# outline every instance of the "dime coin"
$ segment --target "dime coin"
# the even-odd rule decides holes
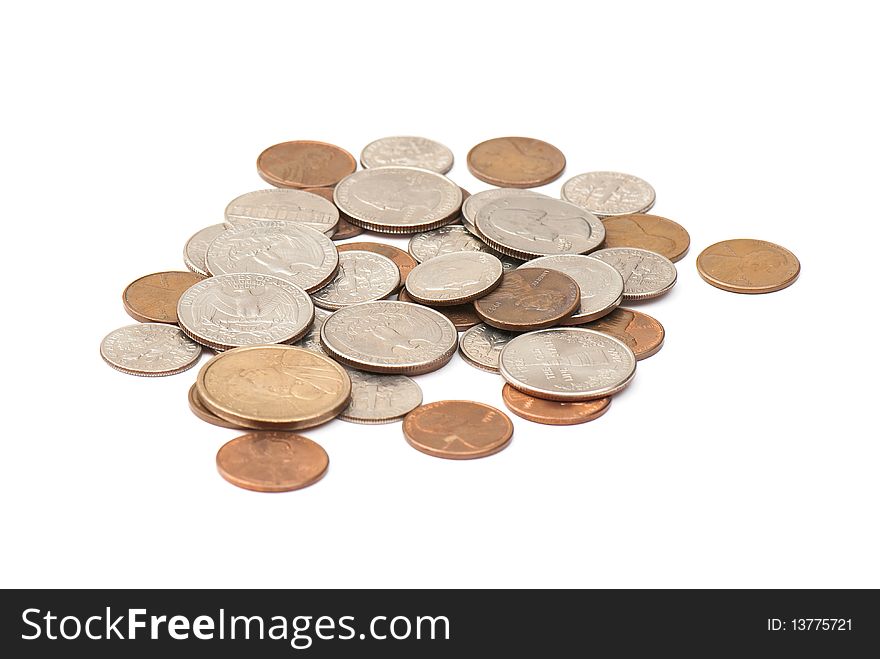
[[[459,352],[468,363],[480,369],[495,373],[499,373],[499,358],[502,348],[518,334],[497,329],[486,324],[480,323],[464,332],[459,341]]]
[[[400,274],[401,286],[404,283],[410,271],[418,265],[417,261],[410,255],[406,252],[394,246],[385,243],[365,242],[355,242],[337,245],[337,249],[340,253],[346,251],[353,250],[374,252],[390,258],[398,267]]]
[[[478,234],[491,248],[516,258],[526,259],[559,254],[585,254],[599,247],[605,236],[605,230],[601,221],[589,212],[565,201],[543,196],[530,195],[526,196],[508,196],[484,203],[476,214],[474,225]]]
[[[602,221],[606,230],[604,248],[622,247],[632,247],[645,249],[662,255],[674,262],[678,261],[687,253],[690,243],[689,233],[678,223],[660,216],[637,213],[633,214],[608,217]]]
[[[338,253],[331,240],[319,232],[304,226],[290,225],[284,228],[259,227],[226,232],[214,240],[209,247],[206,261],[209,271],[214,275],[241,273],[256,273],[276,276],[300,287],[310,293],[317,290],[334,278],[338,267]]]
[[[547,425],[573,425],[587,422],[595,419],[607,412],[611,402],[611,397],[600,398],[595,400],[566,402],[546,400],[534,397],[513,388],[509,384],[505,384],[502,390],[502,397],[505,404],[514,414],[530,421]]]
[[[230,422],[216,415],[202,403],[198,396],[197,390],[197,386],[195,383],[189,388],[188,397],[189,406],[194,415],[203,421],[216,426],[232,429],[239,429],[242,427]]]
[[[126,287],[122,297],[125,310],[133,319],[143,322],[178,323],[176,310],[178,301],[184,290],[205,278],[192,272],[171,271],[151,274],[137,279]]]
[[[197,378],[197,393],[204,405],[217,415],[231,422],[248,428],[261,429],[297,429],[316,426],[333,418],[348,405],[351,391],[350,378],[341,366],[328,357],[296,347],[275,345],[259,345],[235,349],[215,356],[202,367]]]
[[[122,327],[113,331],[102,340],[100,347],[101,356],[112,368],[128,374],[143,376],[166,376],[182,372],[194,366],[201,355],[202,347],[191,340],[176,326],[160,323],[144,323]]]
[[[352,384],[351,403],[338,417],[343,420],[363,424],[382,424],[399,420],[422,403],[422,391],[418,384],[407,376],[397,375],[383,375],[348,369]]]
[[[332,186],[356,169],[356,161],[352,155],[340,147],[322,142],[302,140],[286,142],[274,145],[264,150],[257,159],[257,169],[260,176],[269,184],[283,188],[304,188]]]
[[[457,332],[452,322],[439,313],[426,307],[397,301],[375,301],[342,308],[325,321],[321,331],[321,341],[326,351],[336,360],[359,369],[371,372],[415,375],[435,370],[446,364],[454,354],[457,343]]]
[[[399,287],[399,270],[391,259],[372,252],[351,250],[339,254],[339,268],[333,280],[312,294],[312,299],[317,306],[327,309],[336,309],[367,301],[383,299],[396,292]]]
[[[217,224],[206,227],[195,234],[187,241],[184,247],[183,259],[186,266],[191,271],[204,276],[210,276],[205,263],[208,247],[213,240],[228,228],[223,224]]]
[[[319,308],[315,308],[315,317],[312,325],[305,335],[296,343],[296,346],[308,350],[322,354],[326,354],[320,342],[320,330],[324,322],[332,313]]]
[[[416,234],[409,240],[408,251],[417,261],[423,262],[442,255],[458,252],[492,252],[483,242],[462,226],[451,225],[442,227],[434,230]]]
[[[436,228],[452,221],[460,209],[462,198],[461,189],[446,177],[431,171],[412,167],[380,167],[355,172],[341,181],[334,190],[334,200],[337,206],[351,217],[350,221],[362,227],[383,233],[411,233]]]
[[[250,192],[240,196],[230,202],[225,211],[225,221],[228,226],[234,228],[247,228],[257,226],[287,226],[289,223],[306,226],[322,233],[332,235],[338,225],[340,214],[335,204],[317,195],[302,190],[280,189],[270,189]]]
[[[449,148],[435,141],[421,137],[401,136],[382,138],[370,143],[363,149],[360,159],[363,168],[372,168],[386,166],[403,166],[416,167],[444,174],[452,168],[453,162],[453,153]]]
[[[202,281],[189,288],[180,298],[177,310],[180,325],[187,335],[204,345],[219,350],[248,345],[293,342],[303,336],[311,325],[314,314],[314,307],[310,298],[302,289],[280,278],[268,275],[244,273],[215,276]]]
[[[602,218],[612,216],[647,212],[655,203],[655,192],[652,186],[638,177],[618,172],[590,172],[573,177],[565,182],[562,188],[562,198],[588,210]]]
[[[484,322],[496,328],[517,332],[529,331],[553,326],[579,309],[581,294],[578,286],[573,278],[556,270],[545,268],[520,268],[512,272],[505,274],[500,285],[490,294],[474,302],[475,311]]]
[[[576,281],[580,290],[581,297],[579,309],[571,316],[562,320],[561,325],[579,325],[599,318],[613,311],[622,302],[624,285],[621,275],[611,266],[599,260],[584,255],[557,255],[542,257],[526,262],[522,267],[544,267],[556,270],[568,275]]]
[[[622,275],[624,282],[623,299],[632,301],[656,298],[668,292],[676,284],[677,272],[674,264],[664,256],[643,249],[618,247],[605,249],[594,252],[591,256],[613,266]]]
[[[282,432],[255,432],[238,437],[223,445],[217,454],[216,461],[219,473],[227,481],[241,488],[259,492],[285,492],[300,489],[313,484],[322,478],[327,471],[329,460],[327,453],[320,445],[303,436]]]
[[[350,223],[346,214],[340,211],[339,214],[339,221],[332,235],[326,234],[334,240],[344,240],[362,234],[364,230],[362,228]],[[304,192],[315,194],[334,204],[333,199],[333,189],[325,187],[323,188],[306,188]]]
[[[440,313],[450,320],[458,331],[463,331],[480,323],[480,320],[475,311],[472,302],[458,305],[438,307],[433,310]],[[399,291],[398,297],[398,301],[415,304],[421,304],[409,296],[405,288]]]
[[[420,303],[438,306],[448,306],[462,304],[486,295],[497,287],[501,281],[504,270],[499,259],[491,254],[476,252],[456,252],[436,257],[417,266],[410,274],[405,284],[408,295]]]
[[[461,220],[464,227],[473,234],[480,237],[474,225],[475,218],[485,204],[506,197],[531,196],[547,196],[531,190],[527,190],[511,188],[500,188],[487,190],[471,195],[463,200],[461,212]]]
[[[648,315],[631,309],[619,307],[606,316],[585,326],[588,329],[599,331],[617,338],[628,346],[633,352],[637,360],[641,360],[656,354],[664,343],[665,331],[660,322]]]
[[[750,239],[736,239],[719,242],[705,249],[697,258],[697,268],[700,275],[706,282],[720,289],[732,292],[754,294],[774,292],[785,288],[794,283],[800,272],[800,263],[796,256],[784,247],[765,241]]]
[[[468,168],[476,178],[497,186],[516,188],[529,188],[543,185],[557,179],[564,170],[566,162],[565,157],[559,149],[541,140],[521,137],[503,137],[488,140],[473,147],[468,154],[467,159]]]
[[[407,442],[414,448],[435,457],[451,459],[468,459],[485,457],[498,452],[508,445],[513,433],[513,425],[509,417],[496,408],[478,402],[447,400],[422,405],[411,412],[404,418],[403,431]]]
[[[607,397],[623,389],[635,375],[636,360],[631,350],[622,342],[606,334],[582,328],[552,328],[524,334],[513,339],[503,348],[499,362],[500,372],[509,385],[533,396],[550,400],[577,401]]]

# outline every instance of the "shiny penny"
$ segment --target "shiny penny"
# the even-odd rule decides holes
[[[690,243],[689,233],[680,225],[672,220],[654,215],[636,213],[603,218],[605,237],[603,247],[609,248],[618,247],[631,247],[645,249],[662,255],[674,262],[678,261],[687,253]]]
[[[351,250],[366,251],[373,252],[390,258],[398,267],[400,274],[400,284],[403,285],[410,271],[416,267],[418,263],[410,254],[392,245],[382,243],[370,242],[352,242],[337,245],[337,249],[340,253]]]
[[[574,279],[563,273],[547,268],[519,268],[504,275],[501,284],[490,294],[475,301],[474,306],[476,313],[485,323],[500,329],[517,332],[529,331],[550,327],[573,314],[580,306],[580,290]]]
[[[498,452],[508,445],[513,433],[513,425],[509,417],[496,408],[477,402],[448,400],[430,403],[417,408],[408,414],[404,420],[403,431],[407,442],[418,450],[436,457],[451,459],[469,459],[485,457]]]
[[[325,450],[317,443],[303,436],[285,432],[255,432],[240,436],[223,445],[217,453],[216,462],[219,473],[225,480],[243,489],[261,492],[284,492],[300,489],[313,484],[323,477],[329,465],[329,458]]]
[[[191,286],[205,278],[192,272],[172,271],[151,274],[137,279],[126,287],[122,296],[124,308],[131,317],[140,322],[154,322],[174,324],[178,322],[177,305],[181,295]]]
[[[697,268],[700,275],[706,282],[720,289],[735,293],[756,294],[773,292],[786,288],[795,282],[800,272],[800,263],[796,256],[786,248],[766,241],[750,239],[736,239],[719,242],[705,249],[697,258]]]
[[[505,384],[502,390],[502,398],[508,409],[518,416],[530,421],[547,425],[574,425],[591,421],[603,415],[609,408],[611,401],[611,397],[579,402],[570,402],[552,401],[534,397]]]
[[[364,229],[349,222],[347,214],[339,210],[339,221],[334,232],[331,237],[334,241],[339,240],[344,240],[362,234]],[[325,199],[333,204],[333,189],[328,187],[322,188],[307,188],[302,191],[315,194]]]
[[[458,305],[438,307],[435,308],[418,302],[412,298],[404,288],[399,291],[398,300],[404,302],[418,304],[432,308],[443,315],[450,320],[459,332],[475,326],[481,322],[475,311],[472,303],[467,303]]]
[[[257,169],[259,174],[266,182],[277,187],[290,188],[307,188],[333,186],[346,176],[355,171],[357,164],[353,156],[345,150],[337,146],[321,142],[301,140],[286,142],[274,145],[264,150],[257,159]]]
[[[229,422],[215,414],[203,404],[198,396],[197,385],[194,383],[190,388],[188,394],[188,400],[189,406],[194,415],[203,421],[216,426],[232,429],[241,429],[242,426]]]
[[[468,168],[475,177],[488,183],[502,187],[521,188],[537,187],[553,181],[561,175],[566,165],[566,159],[560,150],[549,143],[536,139],[521,137],[503,137],[488,140],[473,147],[467,155]]]
[[[645,359],[657,353],[663,346],[665,335],[665,331],[661,323],[647,314],[628,308],[620,307],[600,319],[584,325],[585,328],[609,334],[626,344],[633,352],[637,360]]]

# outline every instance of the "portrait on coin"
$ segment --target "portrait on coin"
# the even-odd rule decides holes
[[[307,236],[280,231],[250,232],[244,231],[230,241],[225,255],[232,266],[231,270],[237,272],[257,272],[267,274],[273,274],[288,278],[302,276],[311,276],[320,270],[326,258],[320,243]]]
[[[249,368],[242,368],[230,384],[230,388],[240,400],[250,401],[255,400],[276,399],[280,402],[288,401],[294,404],[296,400],[309,401],[329,395],[334,396],[339,393],[344,385],[344,380],[340,379],[338,371],[327,365],[317,363],[313,364],[287,363],[284,355],[271,355],[267,363]]]
[[[518,208],[510,206],[498,208],[490,211],[486,220],[500,235],[496,238],[503,242],[513,239],[512,244],[517,245],[523,242],[534,245],[535,251],[542,252],[566,253],[572,251],[575,240],[579,242],[593,234],[588,218],[574,210],[557,211],[552,213],[536,208]]]
[[[399,180],[383,180],[379,181],[367,177],[352,188],[352,195],[363,203],[384,213],[395,212],[407,217],[421,217],[434,211],[442,202],[442,192],[434,187],[420,186],[407,179]]]

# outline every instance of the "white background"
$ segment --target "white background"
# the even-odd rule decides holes
[[[2,142],[4,299],[0,583],[4,586],[230,587],[433,586],[744,587],[879,587],[877,369],[878,130],[876,21],[862,3],[739,3],[724,11],[710,4],[543,2],[521,3],[322,2],[219,4],[21,3],[4,9]],[[292,139],[329,140],[356,154],[375,137],[420,134],[446,143],[458,159],[449,177],[473,192],[488,188],[465,169],[465,153],[478,141],[504,135],[534,136],[558,146],[569,159],[564,177],[541,190],[556,195],[563,180],[584,170],[611,169],[641,175],[657,189],[656,213],[683,223],[693,239],[672,294],[639,307],[666,325],[666,346],[639,366],[635,381],[596,422],[568,428],[541,427],[515,417],[515,440],[499,455],[466,463],[430,458],[407,446],[398,424],[368,428],[337,421],[303,433],[323,444],[332,459],[328,475],[314,487],[282,495],[255,494],[231,486],[215,472],[215,451],[238,432],[209,426],[190,414],[185,395],[197,371],[156,380],[113,372],[98,356],[102,336],[130,321],[119,300],[124,285],[145,273],[182,267],[181,250],[188,235],[220,220],[230,198],[265,186],[254,170],[256,155],[269,144]],[[791,289],[765,296],[740,296],[716,290],[699,280],[693,261],[705,245],[736,236],[780,242],[801,258],[803,275]],[[456,357],[449,367],[418,379],[427,401],[467,397],[501,407],[501,377],[475,370]]]

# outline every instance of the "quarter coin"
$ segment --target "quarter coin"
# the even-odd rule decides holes
[[[668,258],[644,249],[619,247],[599,250],[590,255],[612,266],[622,275],[624,282],[623,299],[632,301],[656,298],[668,292],[676,284],[677,272],[675,265]]]
[[[578,175],[565,182],[562,188],[562,198],[588,210],[601,218],[634,213],[646,213],[654,204],[656,195],[652,186],[640,178],[624,173],[603,171],[605,172],[591,172]]]
[[[206,277],[210,276],[205,261],[209,244],[218,236],[228,228],[223,224],[215,224],[202,229],[189,238],[184,247],[183,260],[187,268],[191,271]]]
[[[800,272],[800,263],[796,256],[786,248],[766,241],[750,239],[736,239],[719,242],[706,248],[697,258],[697,268],[700,275],[706,282],[718,288],[731,292],[753,294],[774,292],[785,288],[794,283]]]
[[[406,136],[397,136],[382,138],[368,144],[363,150],[360,158],[363,168],[371,168],[387,166],[403,166],[416,167],[444,174],[452,168],[453,162],[453,153],[449,148],[435,141],[426,138]]]
[[[225,222],[230,228],[269,227],[284,227],[290,224],[303,225],[325,234],[333,235],[341,216],[335,204],[322,197],[303,190],[279,189],[269,189],[250,192],[240,196],[230,202],[225,211]]]
[[[459,351],[466,362],[480,369],[495,373],[499,373],[499,358],[502,348],[518,334],[498,329],[485,324],[481,323],[464,332],[459,341]]]
[[[518,416],[530,421],[547,425],[574,425],[591,421],[603,415],[609,408],[611,401],[611,397],[600,398],[596,400],[564,402],[547,400],[531,396],[505,384],[502,390],[502,398],[508,409]]]
[[[342,252],[352,250],[367,251],[376,253],[390,258],[398,267],[400,274],[401,285],[404,283],[409,273],[418,263],[413,257],[406,252],[392,245],[383,243],[369,242],[354,242],[337,245],[338,252]]]
[[[400,375],[384,375],[364,372],[353,369],[347,369],[352,382],[351,404],[338,416],[341,420],[364,424],[382,424],[399,420],[422,403],[422,391],[418,384],[409,377]]]
[[[513,433],[513,425],[509,417],[496,408],[478,402],[447,400],[422,405],[411,412],[404,418],[403,431],[407,442],[414,448],[435,457],[451,459],[469,459],[485,457],[498,452],[508,445]]]
[[[131,317],[140,322],[177,323],[177,304],[182,293],[194,284],[205,278],[192,272],[171,271],[151,274],[137,279],[126,287],[122,296],[124,308]]]
[[[432,308],[443,315],[451,321],[455,327],[457,331],[463,331],[480,323],[480,320],[475,311],[472,303],[466,303],[464,304]],[[398,301],[420,305],[423,303],[417,302],[409,296],[405,288],[398,292]]]
[[[633,214],[607,217],[603,221],[606,232],[604,244],[605,248],[622,247],[631,247],[645,249],[662,255],[674,262],[679,261],[687,253],[690,243],[689,234],[681,225],[671,220],[655,215],[637,213]]]
[[[241,488],[259,492],[283,492],[297,490],[313,484],[322,478],[327,471],[329,460],[327,453],[320,445],[305,437],[291,433],[281,432],[255,432],[238,437],[223,445],[217,453],[216,462],[219,473],[227,481]]]
[[[502,188],[482,191],[472,195],[469,195],[463,200],[461,212],[461,221],[463,226],[470,232],[478,237],[480,237],[474,225],[475,218],[485,204],[506,197],[529,196],[547,196],[542,194],[528,189]]]
[[[108,334],[102,341],[100,347],[100,355],[112,368],[128,374],[142,376],[164,376],[176,374],[191,368],[198,362],[202,349],[200,345],[191,340],[176,326],[162,323],[141,323],[120,328]]]
[[[416,234],[410,239],[408,246],[409,253],[420,263],[442,255],[458,252],[482,252],[491,253],[491,251],[482,240],[476,237],[463,226],[452,225]]]
[[[347,215],[340,211],[338,223],[332,235],[325,233],[335,241],[340,240],[344,240],[362,234],[364,230],[362,228],[350,223]],[[308,188],[303,191],[317,195],[334,204],[333,199],[333,189],[328,187],[321,188]]]
[[[581,295],[578,285],[573,278],[556,270],[545,268],[519,268],[504,275],[501,284],[490,294],[475,301],[474,306],[477,315],[486,323],[499,329],[517,332],[529,331],[549,327],[572,315],[579,308]]]
[[[339,267],[333,281],[311,294],[315,305],[327,309],[336,309],[367,301],[383,299],[396,292],[399,287],[399,270],[392,260],[382,255],[366,251],[345,251],[339,255]]]
[[[190,388],[188,392],[188,400],[189,406],[194,415],[203,421],[216,426],[232,429],[239,429],[243,427],[225,420],[215,414],[202,403],[198,396],[197,385],[194,383]]]
[[[356,162],[353,156],[345,150],[334,145],[316,141],[301,140],[281,143],[269,147],[260,154],[257,160],[257,169],[260,176],[269,184],[283,188],[306,188],[332,186],[356,169]]]
[[[599,318],[613,311],[622,302],[624,285],[621,275],[611,266],[599,260],[584,255],[558,255],[538,258],[525,263],[522,267],[545,267],[567,274],[577,282],[581,294],[580,307],[573,315],[559,322],[563,325],[579,325]]]
[[[661,323],[647,314],[628,308],[619,307],[607,315],[586,325],[586,328],[605,333],[610,335],[626,344],[633,352],[637,360],[645,359],[657,353],[662,347],[665,336],[665,331]]]
[[[528,188],[540,186],[557,179],[563,172],[566,162],[565,157],[559,149],[548,143],[540,140],[522,137],[502,137],[488,140],[473,147],[468,154],[467,159],[468,168],[475,177],[488,183],[502,187],[521,188]]]
[[[462,304],[483,296],[495,289],[501,281],[504,269],[499,259],[491,254],[476,252],[455,252],[436,257],[417,266],[409,275],[405,284],[407,292],[416,302],[437,306],[448,306]]]

